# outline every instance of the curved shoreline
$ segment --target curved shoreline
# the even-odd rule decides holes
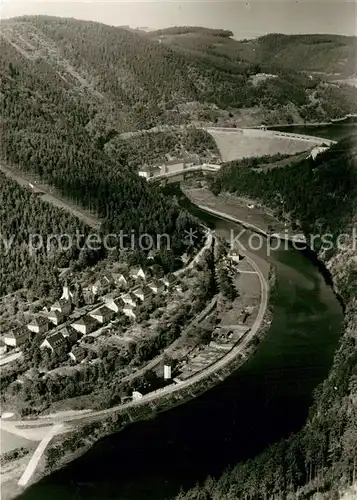
[[[55,469],[59,468],[73,459],[72,455],[79,456],[86,452],[94,443],[83,447],[79,446],[75,451],[66,449],[67,434],[69,440],[87,424],[98,423],[102,425],[104,432],[96,438],[95,442],[100,439],[111,434],[118,432],[131,423],[152,417],[157,414],[187,402],[212,388],[230,375],[249,358],[256,349],[247,352],[252,340],[262,331],[268,308],[269,284],[256,262],[245,253],[245,249],[241,249],[246,259],[257,274],[260,284],[260,303],[256,318],[251,328],[229,352],[208,367],[184,381],[144,395],[142,399],[102,410],[86,414],[72,415],[67,418],[46,420],[22,421],[21,424],[25,427],[44,425],[48,431],[48,424],[57,427],[58,437],[54,436],[52,443],[48,444],[47,451],[51,451],[52,446],[56,448],[61,435],[63,436],[62,456],[59,456]],[[47,473],[52,471],[48,466],[46,458],[44,470],[38,471],[32,470],[32,482],[29,474],[26,483],[26,487],[39,480]],[[106,422],[116,420],[121,421],[117,428],[105,431]],[[129,422],[123,423],[121,418],[129,415]],[[134,410],[139,413],[132,418],[129,411]],[[23,483],[20,491],[24,491],[25,484]],[[41,455],[45,452],[43,448]],[[81,426],[76,428],[76,424]]]

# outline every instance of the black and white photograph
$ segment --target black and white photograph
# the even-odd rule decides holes
[[[357,2],[345,0],[0,0],[0,499],[5,500],[357,500]]]

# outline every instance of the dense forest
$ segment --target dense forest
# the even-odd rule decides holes
[[[254,169],[255,163],[250,160],[234,161],[225,165],[217,175],[212,179],[211,188],[215,194],[224,191],[241,194],[260,201],[265,205],[273,209],[278,217],[287,217],[306,234],[331,231],[336,233],[350,221],[354,213],[357,196],[357,170],[356,166],[357,150],[357,136],[351,136],[334,145],[327,151],[318,155],[315,160],[311,158],[306,158],[283,168],[262,169],[258,171]]]
[[[356,281],[355,242],[352,235],[349,241],[345,239],[343,248],[335,248],[332,255],[320,254],[331,271],[336,287],[346,306],[345,331],[328,378],[315,390],[314,399],[306,425],[300,432],[271,446],[261,455],[228,470],[216,479],[209,478],[206,482],[178,496],[176,500],[267,500],[339,499],[342,490],[355,482],[357,470],[357,336]],[[282,210],[289,212],[290,219],[301,225],[307,233],[315,234],[322,231],[346,232],[355,227],[357,193],[356,189],[357,161],[357,151],[356,136],[343,140],[328,151],[318,156],[316,160],[305,160],[290,167],[273,169],[266,172],[257,172],[236,162],[227,166],[213,183],[216,192],[227,190],[259,199],[282,215]]]
[[[61,290],[58,280],[58,268],[65,267],[75,263],[81,267],[92,264],[101,258],[101,252],[87,252],[80,249],[91,229],[83,224],[68,213],[38,199],[36,195],[20,187],[0,173],[0,296],[14,291],[21,288],[29,288],[36,291],[36,295],[57,298],[57,293]],[[73,245],[71,249],[65,252],[61,251],[56,240],[50,238],[54,235],[69,235],[73,240]],[[79,239],[77,234],[84,237]]]
[[[144,164],[150,165],[167,161],[167,155],[179,158],[185,158],[190,155],[194,158],[198,155],[199,159],[208,161],[212,159],[212,156],[219,158],[220,155],[216,144],[212,136],[205,131],[194,127],[189,127],[188,129],[163,132],[150,132],[127,138],[115,137],[105,144],[105,151],[112,156],[123,157],[129,167],[135,171]]]

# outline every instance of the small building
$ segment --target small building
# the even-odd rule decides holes
[[[131,319],[135,320],[136,319],[136,315],[134,312],[133,307],[129,304],[125,304],[122,310],[123,314],[124,314]]]
[[[130,276],[136,280],[138,280],[140,279],[145,281],[146,279],[146,274],[141,267],[137,267],[139,268],[133,268],[130,272]]]
[[[142,287],[140,287],[133,290],[133,294],[142,302],[144,302],[148,299],[149,299],[152,294],[152,290],[148,287],[144,286]]]
[[[135,401],[139,400],[143,398],[143,394],[142,394],[138,391],[133,391],[132,396],[132,400]]]
[[[66,340],[72,345],[76,343],[79,340],[80,336],[79,332],[70,326],[67,326],[60,330],[60,332]]]
[[[127,305],[121,297],[117,297],[115,298],[111,298],[105,301],[106,307],[108,308],[115,313],[117,313],[122,310],[125,305]]]
[[[49,329],[49,322],[47,318],[40,316],[39,316],[35,318],[27,325],[27,327],[31,332],[36,333],[46,333]]]
[[[24,344],[30,337],[30,333],[29,329],[25,326],[20,326],[20,327],[12,329],[4,334],[4,342],[7,346],[14,347],[18,347]]]
[[[169,161],[162,165],[161,170],[162,173],[170,173],[183,171],[185,167],[185,162],[181,159],[173,159]]]
[[[105,305],[100,307],[100,308],[96,310],[91,312],[90,315],[91,316],[99,322],[99,323],[104,324],[110,321],[114,315],[114,311],[110,308]]]
[[[71,351],[69,354],[70,359],[76,363],[79,363],[83,361],[86,357],[86,352],[83,348],[79,346],[75,346]]]
[[[86,335],[93,332],[98,329],[100,325],[97,320],[90,315],[86,315],[81,318],[75,321],[70,326],[80,333],[84,335]]]
[[[151,178],[161,174],[161,167],[159,166],[154,166],[144,165],[139,169],[138,174],[139,176],[144,178],[147,180]]]
[[[228,253],[228,258],[237,263],[238,263],[244,258],[236,251],[233,250]]]
[[[148,261],[149,260],[154,260],[157,252],[153,250],[149,250],[149,252],[148,252],[146,257]]]
[[[133,307],[136,307],[137,303],[137,298],[133,293],[129,292],[125,294],[122,294],[120,297],[124,303]]]
[[[160,281],[164,284],[165,288],[169,288],[176,280],[175,276],[170,274],[163,277],[158,280]]]
[[[57,326],[64,321],[64,315],[63,313],[58,311],[59,310],[51,310],[48,314],[48,318],[50,322]]]
[[[154,294],[158,294],[162,293],[165,289],[165,286],[163,282],[158,280],[156,280],[149,283],[148,282],[148,286]]]
[[[47,348],[51,350],[53,352],[57,354],[61,354],[67,350],[67,342],[64,336],[59,332],[55,332],[55,333],[48,335],[45,339],[40,345],[40,349]]]
[[[126,287],[128,283],[127,280],[123,274],[119,273],[113,273],[112,276],[113,276],[114,284],[117,286],[122,287]]]
[[[51,311],[57,311],[65,316],[71,313],[72,307],[71,301],[63,298],[61,298],[61,299],[55,302],[51,307]]]
[[[164,379],[166,380],[171,379],[171,366],[167,365],[164,365]]]
[[[102,294],[107,292],[111,287],[113,283],[113,279],[107,274],[98,279],[92,286],[92,291],[94,295],[102,295]]]

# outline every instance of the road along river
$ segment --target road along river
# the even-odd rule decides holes
[[[101,440],[85,455],[26,490],[19,498],[27,500],[68,499],[164,500],[177,494],[181,486],[187,487],[210,474],[218,474],[229,465],[256,455],[269,444],[300,428],[306,419],[313,391],[328,373],[339,337],[343,319],[341,307],[332,290],[311,262],[300,251],[277,249],[268,257],[263,249],[255,253],[256,260],[275,265],[277,273],[277,288],[274,295],[273,320],[271,327],[255,354],[237,372],[217,386],[192,401],[161,414],[152,420],[133,424],[123,431]],[[204,214],[191,206],[190,208],[221,235],[229,239],[231,230],[239,232],[240,226]],[[250,238],[247,230],[240,241],[244,244],[244,238]]]

